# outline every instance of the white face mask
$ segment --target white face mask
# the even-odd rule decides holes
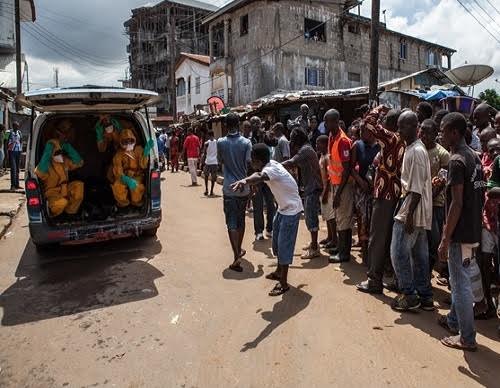
[[[59,154],[60,155],[57,155],[53,157],[53,161],[56,163],[64,163],[64,159],[63,155]]]
[[[106,133],[108,133],[108,134],[113,132],[114,128],[112,125],[110,125],[105,128]]]
[[[128,144],[125,146],[124,147],[125,151],[130,152],[132,152],[134,150],[135,144],[136,143],[131,143],[133,144]]]

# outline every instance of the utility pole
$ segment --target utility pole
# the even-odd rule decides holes
[[[55,87],[58,88],[59,86],[59,76],[58,78],[59,73],[59,69],[58,68],[54,68],[54,71],[55,75],[54,73]]]
[[[379,56],[379,38],[380,0],[372,0],[371,25],[371,38],[370,61],[370,74],[369,93],[369,97],[370,103],[374,102],[377,98],[378,82]]]
[[[26,81],[27,90],[28,92],[30,91],[29,76],[29,69],[28,64],[25,60],[25,65]]]
[[[177,119],[176,110],[176,90],[175,69],[176,49],[175,36],[176,32],[175,25],[175,8],[170,7],[168,10],[170,14],[169,17],[169,21],[170,27],[169,31],[170,39],[169,49],[170,59],[169,57],[170,88],[171,104],[170,104],[174,121],[178,120]]]
[[[20,14],[20,0],[15,0],[15,29],[16,51],[16,80],[17,82],[16,87],[16,91],[18,95],[22,93],[22,75],[21,42]]]

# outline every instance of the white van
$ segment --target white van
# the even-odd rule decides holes
[[[17,103],[32,109],[31,129],[27,147],[25,182],[30,235],[38,249],[57,244],[79,244],[141,235],[154,236],[161,221],[161,199],[159,159],[155,136],[150,124],[146,107],[158,101],[157,93],[139,89],[87,87],[69,88],[45,89],[26,93],[18,97]],[[146,188],[143,206],[126,212],[118,212],[107,174],[115,150],[99,152],[97,148],[96,133],[96,124],[102,114],[110,115],[123,126],[132,129],[137,138],[137,144],[144,146],[150,137],[154,140],[154,146],[150,154],[149,165],[144,175],[144,184]],[[84,160],[84,166],[69,173],[69,181],[76,180],[84,182],[84,198],[78,215],[70,219],[51,218],[47,209],[42,183],[35,174],[35,169],[41,158],[46,142],[51,138],[58,123],[68,119],[72,125],[70,144],[75,148]]]

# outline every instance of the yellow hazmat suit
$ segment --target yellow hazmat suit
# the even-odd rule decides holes
[[[43,184],[44,195],[48,203],[49,212],[52,217],[56,217],[60,215],[64,212],[68,214],[77,214],[84,197],[84,183],[80,181],[76,181],[68,182],[68,171],[79,168],[83,165],[83,161],[76,151],[67,143],[62,144],[58,139],[51,139],[47,143],[43,156],[35,170],[35,173]]]
[[[149,141],[145,150],[140,146],[136,146],[136,139],[131,129],[123,129],[120,134],[120,148],[116,153],[113,159],[113,175],[115,179],[112,185],[113,194],[117,202],[118,207],[125,207],[131,204],[137,207],[142,206],[145,187],[143,183],[144,179],[144,171],[148,166],[150,146]]]

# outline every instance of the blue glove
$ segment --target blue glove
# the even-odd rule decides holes
[[[113,126],[117,131],[119,134],[122,130],[122,127],[119,121],[113,118],[110,119],[111,123]]]
[[[144,152],[143,154],[145,157],[149,155],[154,145],[154,143],[153,139],[150,138],[147,142],[144,148]]]
[[[97,142],[102,142],[104,139],[104,128],[101,122],[99,121],[96,125],[95,129],[96,131],[96,136]]]
[[[43,173],[47,173],[52,160],[52,155],[54,147],[54,146],[52,142],[48,142],[45,147],[42,156],[38,165],[38,169]]]
[[[137,187],[137,182],[132,178],[126,175],[122,175],[120,179],[121,179],[122,183],[126,185],[130,190],[134,191]]]
[[[67,143],[62,144],[61,148],[68,156],[74,164],[78,164],[81,163],[82,159],[81,157],[75,149],[70,144],[66,142]]]

